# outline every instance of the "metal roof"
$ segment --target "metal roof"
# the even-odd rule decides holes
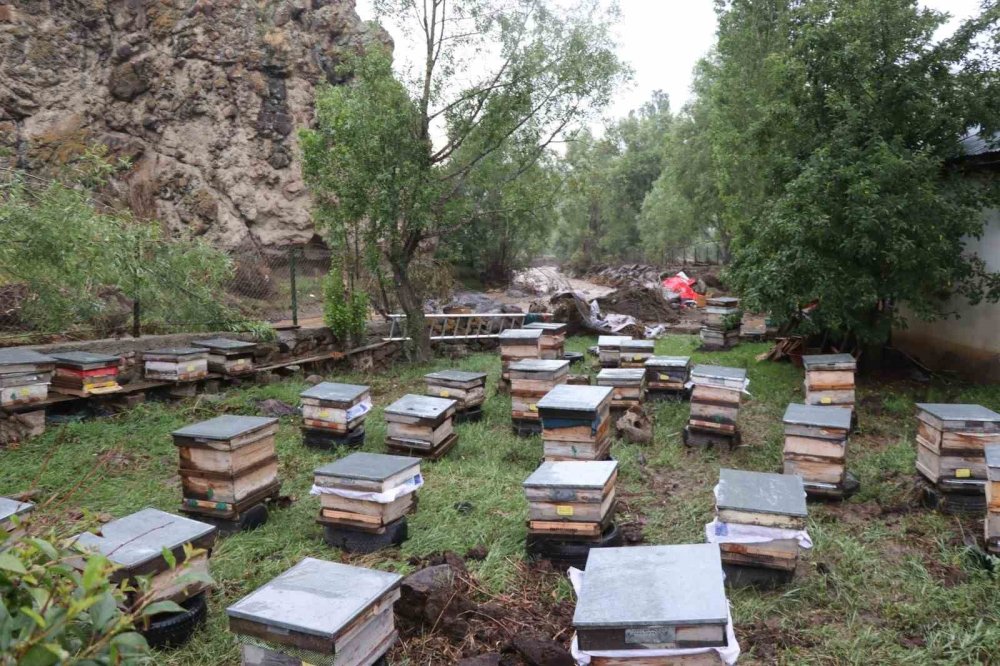
[[[383,481],[404,471],[410,469],[419,470],[421,460],[417,458],[365,452],[355,452],[341,459],[316,468],[314,472],[315,476],[337,477],[369,481]]]
[[[788,405],[782,421],[787,424],[839,429],[847,430],[851,429],[852,409],[844,407],[812,405],[793,403]]]
[[[175,437],[182,437],[223,441],[232,439],[241,435],[260,429],[278,422],[277,418],[231,415],[225,415],[186,426],[171,433]]]
[[[322,382],[300,393],[300,398],[306,398],[341,403],[352,403],[360,398],[370,390],[368,386],[328,382]]]
[[[543,463],[522,484],[525,488],[536,487],[558,487],[602,489],[615,472],[618,464],[616,461],[548,461]]]
[[[720,472],[719,482],[716,491],[716,508],[757,513],[774,514],[801,517],[807,516],[806,494],[801,476],[722,468]]]
[[[105,524],[100,529],[100,536],[89,532],[78,535],[75,539],[75,543],[88,549],[95,550],[106,556],[114,563],[130,568],[138,566],[162,556],[164,549],[171,550],[196,540],[217,529],[212,525],[152,508],[148,508]]]

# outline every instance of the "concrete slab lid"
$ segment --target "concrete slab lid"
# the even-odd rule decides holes
[[[540,329],[519,328],[521,329],[507,329],[501,332],[499,336],[500,343],[507,342],[529,342],[533,340],[539,340],[545,332]]]
[[[487,377],[487,373],[477,372],[471,372],[452,369],[429,373],[425,375],[425,379],[459,382],[468,382],[482,380]]]
[[[681,368],[689,366],[692,358],[688,356],[655,356],[646,360],[644,365],[648,367],[668,367]]]
[[[718,509],[729,509],[749,512],[801,517],[807,517],[806,495],[802,478],[797,475],[791,475],[721,468],[716,494],[716,505]]]
[[[601,404],[610,399],[613,392],[612,387],[598,386],[560,384],[548,392],[536,405],[539,410],[549,409],[567,411],[592,412],[597,410]]]
[[[175,437],[181,437],[214,440],[228,440],[268,426],[278,422],[278,418],[232,415],[225,415],[186,426],[171,433]]]
[[[23,348],[7,348],[5,349],[0,349],[0,367],[7,365],[48,364],[54,363],[55,359],[48,355],[42,354],[34,350]]]
[[[511,370],[521,372],[557,372],[561,370],[569,368],[570,362],[566,360],[544,359],[524,359],[522,360],[510,363],[509,368]]]
[[[14,516],[21,516],[33,510],[34,504],[20,501],[5,497],[0,497],[0,523],[6,522]]]
[[[810,405],[791,403],[787,407],[783,417],[783,423],[791,425],[800,425],[849,430],[851,428],[852,412],[851,408],[832,406]]]
[[[567,328],[567,324],[559,322],[534,322],[524,326],[524,328],[531,329],[538,329],[549,332],[555,333],[564,332]]]
[[[322,382],[300,393],[301,398],[313,399],[333,402],[352,403],[357,400],[370,391],[370,386],[327,382]]]
[[[572,624],[578,628],[613,628],[679,624],[722,624],[728,620],[728,607],[724,587],[720,551],[717,544],[686,544],[680,545],[610,548],[595,548],[590,550]]]
[[[233,351],[250,350],[258,347],[255,343],[244,341],[225,338],[212,338],[210,339],[193,341],[192,344],[198,347],[203,347],[214,350],[227,351]]]
[[[629,336],[620,336],[602,335],[598,337],[598,348],[606,347],[611,348],[620,347],[622,343],[633,339]]]
[[[747,373],[746,369],[712,365],[701,364],[695,366],[691,371],[691,377],[702,377],[715,379],[734,380],[745,380]]]
[[[311,558],[304,558],[301,562],[227,608],[227,616],[278,628],[299,632],[331,640],[358,616],[398,585],[402,575]]]
[[[838,354],[805,355],[802,357],[804,368],[809,369],[812,367],[820,367],[849,364],[856,367],[856,360],[851,354],[843,353]]]
[[[415,474],[419,472],[420,458],[415,458],[375,453],[361,452],[355,452],[343,458],[315,469],[315,475],[320,476],[329,476],[370,481],[382,481],[409,469]]]
[[[422,395],[407,394],[384,409],[384,413],[405,416],[411,416],[421,418],[437,418],[458,403],[454,400]]]
[[[206,349],[202,347],[172,347],[170,348],[164,348],[148,350],[142,353],[146,355],[167,356],[174,356],[181,357],[195,355],[203,355],[207,353]]]
[[[539,487],[549,488],[554,487],[602,489],[616,471],[618,465],[617,461],[564,461],[558,462],[548,461],[542,463],[522,484],[524,488]]]
[[[655,347],[655,340],[647,340],[629,339],[622,342],[621,345],[623,348],[643,350],[653,350]]]
[[[993,444],[984,447],[985,455],[985,460],[987,467],[991,468],[1000,469],[1000,444]]]
[[[99,552],[115,563],[128,568],[136,567],[161,556],[164,549],[171,550],[196,540],[217,529],[212,525],[169,513],[153,508],[147,508],[140,511],[105,524],[101,528],[101,535],[83,533],[74,538],[74,543],[81,547]]]
[[[943,421],[989,422],[1000,422],[1000,414],[978,404],[952,404],[930,403],[916,403],[917,408]]]
[[[597,375],[597,380],[599,383],[603,381],[619,381],[640,382],[644,378],[646,373],[644,368],[602,368]]]
[[[116,365],[120,363],[120,357],[111,355],[93,353],[85,351],[69,351],[65,352],[54,353],[51,355],[60,365],[82,365],[101,364]]]

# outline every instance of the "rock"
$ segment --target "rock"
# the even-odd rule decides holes
[[[641,407],[634,406],[629,408],[615,424],[618,432],[625,439],[633,443],[642,444],[647,444],[652,442],[653,435],[652,422]]]
[[[316,374],[312,374],[307,376],[304,380],[305,383],[314,386],[323,382],[324,378],[320,375]]]
[[[475,607],[461,591],[460,584],[462,572],[450,564],[439,564],[424,568],[405,578],[400,585],[401,596],[395,607],[396,612],[399,617],[417,627],[435,627],[440,631],[456,639],[464,639],[469,631],[468,623],[461,617],[464,611]]]
[[[458,661],[456,666],[500,666],[501,662],[501,655],[498,653],[489,653],[480,655],[472,657],[464,658]]]
[[[113,98],[128,102],[150,89],[149,75],[150,76],[149,68],[138,62],[125,62],[112,70],[108,83],[108,89]]]
[[[277,417],[293,415],[299,413],[295,407],[276,399],[267,399],[257,403],[257,410],[262,416],[271,417]]]
[[[558,643],[536,632],[520,632],[513,638],[512,645],[529,666],[575,666],[575,661],[567,649]]]

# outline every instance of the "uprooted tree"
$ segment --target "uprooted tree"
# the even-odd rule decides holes
[[[505,163],[497,189],[529,176],[552,143],[567,136],[595,110],[605,105],[625,73],[608,32],[609,18],[594,0],[566,9],[538,0],[471,0],[467,2],[384,0],[375,4],[381,18],[419,36],[427,54],[412,76],[394,77],[389,53],[372,49],[349,64],[353,78],[351,85],[322,88],[317,95],[315,128],[302,132],[305,175],[318,201],[326,203],[323,218],[331,227],[356,229],[368,260],[388,265],[396,298],[406,316],[416,358],[429,357],[430,343],[423,316],[419,285],[414,284],[410,269],[424,246],[480,220],[489,220],[503,211],[484,211],[483,206],[508,205],[502,197],[476,198],[483,169],[497,170],[491,157],[502,151],[514,161]]]

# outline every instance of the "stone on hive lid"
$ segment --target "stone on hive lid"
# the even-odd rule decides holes
[[[790,425],[799,425],[816,427],[849,430],[851,427],[852,409],[844,407],[808,405],[793,403],[789,404],[783,417],[783,423]]]
[[[368,386],[326,382],[322,382],[300,393],[300,398],[313,399],[321,401],[341,404],[346,406],[350,406],[371,390]]]
[[[147,508],[123,518],[109,522],[101,527],[101,536],[90,533],[82,533],[75,538],[75,543],[90,550],[97,550],[111,561],[128,569],[134,569],[162,556],[164,549],[173,550],[187,543],[193,543],[215,532],[216,528],[211,525],[151,508]]]
[[[593,489],[603,489],[617,469],[617,461],[545,461],[521,484],[526,488],[550,488],[555,487]]]
[[[1000,422],[1000,414],[978,404],[951,404],[929,403],[916,403],[917,408],[946,423],[958,423],[963,422],[967,424],[982,425]]]
[[[796,475],[790,475],[728,469],[722,468],[720,472],[719,482],[716,491],[716,505],[718,509],[728,509],[736,511],[803,517],[807,516],[806,495],[802,479]]]
[[[517,372],[557,372],[561,370],[569,368],[570,362],[565,360],[526,359],[510,363],[509,370]]]
[[[257,347],[255,343],[224,338],[212,338],[210,339],[194,341],[192,344],[198,347],[203,347],[215,351],[230,352],[249,351]]]
[[[680,545],[615,548],[594,548],[590,550],[573,621],[576,628],[622,628],[667,625],[721,624],[728,620],[728,604],[725,596],[720,552],[717,544],[686,544]]]
[[[579,385],[559,384],[550,391],[536,404],[539,411],[550,410],[577,412],[592,412],[598,410],[601,404],[610,400],[613,392],[612,387]]]
[[[410,457],[362,452],[355,452],[341,459],[316,468],[314,473],[318,477],[335,477],[371,481],[383,481],[408,470],[419,470],[420,460]]]
[[[120,357],[104,354],[100,354],[83,351],[66,351],[68,352],[53,353],[52,357],[57,361],[59,365],[74,366],[99,365],[116,365],[120,363]]]
[[[384,414],[425,419],[438,419],[444,415],[458,403],[454,400],[413,394],[408,394],[384,409]]]
[[[621,382],[638,383],[642,381],[645,376],[645,370],[642,368],[604,368],[598,373],[597,378],[599,384],[606,382]]]
[[[202,439],[223,441],[232,439],[253,431],[261,429],[276,423],[278,419],[274,418],[251,416],[225,415],[186,426],[173,432],[172,436],[194,439]]]
[[[9,348],[5,349],[0,349],[0,372],[4,366],[25,365],[53,364],[56,360],[52,357],[30,349],[18,348]]]
[[[305,558],[298,564],[227,608],[228,617],[269,626],[280,630],[293,631],[332,640],[356,618],[398,585],[402,577],[396,574],[310,558]]]
[[[20,501],[5,497],[0,497],[0,525],[10,520],[12,517],[25,515],[33,510],[34,504]]]
[[[856,360],[852,355],[844,353],[839,354],[804,355],[802,358],[804,367],[807,371],[814,370],[851,370],[856,369]]]
[[[462,371],[458,370],[450,369],[426,374],[424,379],[462,383],[471,382],[484,380],[487,376],[486,373]]]
[[[691,360],[689,356],[655,356],[648,359],[645,363],[646,366],[653,367],[685,368],[689,365]]]
[[[501,344],[506,343],[522,344],[529,343],[533,341],[538,341],[542,336],[544,332],[540,329],[534,329],[523,328],[519,329],[508,329],[501,332],[499,338]]]

